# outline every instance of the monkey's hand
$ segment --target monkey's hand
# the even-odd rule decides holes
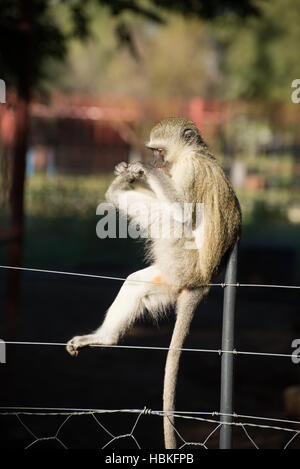
[[[114,173],[117,178],[120,178],[130,183],[132,183],[137,180],[141,180],[145,179],[145,173],[144,166],[139,162],[128,165],[126,162],[122,162],[115,166],[115,168]]]
[[[128,167],[128,171],[131,177],[131,181],[139,180],[140,181],[145,181],[147,177],[147,175],[151,167],[140,162],[136,162],[131,164]]]
[[[115,176],[118,176],[122,174],[125,175],[124,173],[128,173],[128,164],[126,162],[122,162],[115,166],[115,168],[114,172]]]

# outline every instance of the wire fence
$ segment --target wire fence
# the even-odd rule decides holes
[[[102,442],[98,444],[99,449],[110,449],[117,440],[124,439],[131,439],[136,449],[144,449],[142,443],[135,434],[138,425],[143,417],[152,416],[162,417],[166,414],[162,410],[140,409],[84,409],[21,407],[0,407],[0,415],[16,418],[18,423],[25,429],[31,441],[26,445],[24,449],[28,449],[39,443],[51,440],[57,442],[60,447],[67,449],[71,447],[64,441],[63,428],[70,419],[78,419],[83,416],[88,416],[96,422],[98,427],[105,432],[105,436]],[[200,441],[190,441],[186,440],[180,431],[174,426],[175,432],[178,438],[179,443],[178,448],[183,449],[197,447],[204,449],[209,449],[208,442],[220,429],[224,425],[241,428],[247,440],[251,443],[251,448],[260,449],[259,445],[254,436],[250,435],[251,429],[255,428],[286,433],[287,437],[282,449],[288,449],[291,444],[300,434],[300,421],[255,416],[238,414],[234,413],[229,415],[215,411],[211,412],[200,412],[176,411],[172,413],[168,413],[168,417],[172,415],[177,419],[193,420],[194,421],[213,425],[213,429],[208,431],[207,435]],[[101,416],[108,414],[115,414],[118,413],[137,414],[137,416],[133,423],[128,423],[128,432],[117,434],[109,429],[101,421]],[[26,416],[33,416],[38,418],[51,416],[60,417],[62,421],[57,425],[57,429],[49,436],[38,435],[25,420]],[[233,418],[233,422],[227,422],[221,421],[221,417],[227,417],[229,416]],[[251,420],[271,422],[273,424],[259,423],[254,423]]]
[[[109,280],[119,281],[123,282],[126,281],[129,283],[144,283],[156,285],[156,283],[150,281],[137,279],[130,279],[122,277],[109,276],[83,273],[62,271],[41,269],[33,268],[19,267],[0,265],[0,269],[14,270],[18,270],[28,272],[44,273],[58,275],[72,276],[89,278]],[[226,286],[233,287],[244,287],[248,288],[252,287],[259,288],[266,288],[289,289],[299,289],[300,291],[300,286],[296,285],[286,285],[264,284],[253,284],[235,283],[221,282],[219,283],[211,283],[201,286],[218,287],[225,288]]]
[[[141,409],[98,409],[19,407],[0,407],[0,415],[16,419],[18,424],[24,429],[31,440],[24,448],[38,447],[41,442],[53,441],[60,447],[66,449],[70,447],[63,437],[63,431],[70,419],[79,419],[83,416],[87,416],[95,422],[98,428],[105,432],[105,436],[99,445],[100,449],[111,449],[116,442],[122,439],[130,439],[136,448],[143,449],[143,444],[136,435],[136,431],[142,420],[148,416],[155,416],[163,418],[165,414],[162,410],[152,410],[145,407]],[[213,427],[201,441],[187,441],[177,427],[173,425],[179,444],[179,449],[195,448],[208,449],[210,441],[224,429],[240,428],[247,440],[253,448],[259,449],[259,443],[250,432],[255,428],[280,432],[286,435],[282,449],[290,448],[291,444],[300,434],[300,421],[267,417],[239,414],[232,412],[225,412],[219,411],[204,412],[178,411],[166,414],[169,416],[173,415],[177,420],[188,420],[205,423]],[[217,354],[222,357],[229,356],[232,360],[235,355],[249,355],[254,357],[285,358],[294,358],[299,356],[294,353],[290,354],[228,349],[228,347],[222,347],[218,349],[196,348],[182,348],[182,352],[191,352]],[[81,273],[0,265],[1,269],[13,269],[32,272],[92,278],[119,281],[146,282],[141,280],[129,280],[125,278]],[[128,432],[117,434],[111,430],[100,420],[106,414],[132,414],[136,415],[134,422],[128,423]],[[61,419],[53,435],[37,434],[26,420],[27,416],[38,418],[55,416]],[[226,277],[224,283],[210,283],[210,287],[260,288],[300,289],[298,285],[282,285],[244,284],[233,282],[226,282]],[[61,342],[11,341],[3,341],[8,346],[64,347],[67,343]],[[144,350],[152,350],[169,351],[169,347],[126,345],[91,345],[91,347]]]
[[[221,355],[225,354],[236,355],[248,355],[255,356],[272,357],[291,358],[295,358],[296,354],[295,353],[291,354],[271,353],[250,351],[245,351],[233,349],[233,350],[212,349],[198,348],[182,348],[178,349],[169,347],[145,346],[129,345],[118,345],[92,344],[88,347],[103,348],[111,348],[122,349],[163,351],[176,350],[180,350],[183,352],[192,352],[211,353]],[[25,345],[43,346],[66,347],[67,343],[63,342],[50,342],[18,341],[3,341],[4,344],[11,345]]]

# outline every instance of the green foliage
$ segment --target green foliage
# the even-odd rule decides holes
[[[84,19],[84,3],[77,0],[68,3],[69,12],[72,18],[71,30],[67,33],[55,19],[55,9],[57,2],[53,0],[34,0],[30,1],[10,0],[0,0],[0,62],[1,76],[7,82],[8,86],[18,86],[19,79],[22,79],[22,73],[20,57],[17,52],[21,52],[24,41],[29,41],[31,50],[30,54],[31,64],[27,64],[30,68],[30,83],[31,87],[35,87],[47,74],[46,64],[49,59],[61,60],[65,58],[67,50],[67,40],[75,36],[83,38],[87,33],[87,29],[83,26],[87,19]]]
[[[214,22],[214,32],[223,50],[223,62],[222,67],[226,77],[224,93],[227,98],[251,98],[255,97],[290,101],[292,80],[299,76],[299,65],[297,47],[300,41],[300,31],[299,27],[300,17],[300,2],[292,0],[275,0],[271,1],[261,0],[257,2],[261,11],[261,17],[249,17],[244,19],[234,18],[226,23],[220,18]]]
[[[257,200],[254,205],[251,215],[252,219],[256,223],[262,223],[266,224],[275,223],[286,222],[287,220],[284,210],[281,206],[268,205],[265,201]]]
[[[261,224],[265,226],[285,223],[289,224],[288,210],[294,205],[299,207],[300,193],[297,187],[292,188],[288,185],[283,185],[275,187],[271,187],[265,190],[259,190],[255,191],[243,189],[237,190],[237,194],[242,208],[244,224],[256,225]]]
[[[96,225],[100,217],[96,215],[96,209],[99,203],[104,202],[104,195],[114,175],[107,176],[89,177],[62,176],[55,178],[48,178],[44,176],[34,176],[28,180],[25,201],[25,209],[26,217],[25,230],[24,265],[45,266],[51,267],[73,265],[83,263],[98,263],[112,268],[116,265],[126,268],[136,268],[136,263],[143,261],[143,248],[130,239],[99,239],[96,235]]]
[[[153,0],[146,2],[135,0],[82,0],[0,0],[0,67],[2,76],[10,86],[18,86],[22,75],[22,62],[16,52],[21,51],[24,44],[29,44],[28,53],[28,62],[25,66],[29,66],[30,81],[29,85],[34,88],[47,76],[47,62],[53,60],[60,60],[65,59],[69,40],[74,37],[85,39],[90,34],[90,22],[89,9],[91,5],[103,5],[114,17],[128,11],[136,15],[140,15],[156,22],[163,22],[162,17],[157,11],[157,6],[163,6],[164,10],[174,10],[184,14],[188,13],[209,17],[216,15],[223,10],[224,0],[215,0],[208,9],[205,0],[166,2]],[[251,0],[244,0],[237,4],[232,0],[225,0],[225,7],[240,14],[246,14],[254,11]]]
[[[29,219],[33,217],[56,218],[62,217],[70,219],[77,219],[95,216],[97,205],[105,200],[104,195],[113,177],[114,176],[91,176],[87,177],[69,176],[60,176],[56,178],[49,178],[45,176],[34,176],[27,181],[27,186],[25,202],[25,212]],[[260,155],[256,158],[249,156],[245,160],[249,169],[255,168],[258,173],[272,178],[273,169],[281,177],[280,185],[261,191],[238,190],[238,194],[243,210],[244,220],[248,222],[255,222],[257,217],[263,220],[262,212],[272,214],[264,221],[280,222],[286,218],[285,210],[299,199],[299,191],[296,187],[292,189],[289,180],[292,170],[292,159],[287,155],[281,159],[272,159]],[[276,220],[275,211],[280,215]]]
[[[25,197],[25,213],[31,216],[54,217],[85,217],[95,214],[97,205],[104,201],[104,195],[111,181],[113,176],[84,177],[78,176],[61,176],[53,178],[48,178],[42,175],[32,177],[27,181]]]
[[[293,0],[246,0],[237,2],[233,0],[215,0],[211,2],[203,0],[121,0],[29,0],[0,0],[0,63],[1,75],[9,86],[17,86],[22,76],[21,63],[22,45],[28,34],[32,45],[31,84],[34,88],[47,80],[55,82],[60,75],[59,86],[65,91],[108,92],[109,82],[117,94],[133,93],[131,84],[134,79],[137,95],[183,95],[200,94],[204,96],[216,95],[231,98],[267,97],[271,99],[290,100],[292,80],[300,75],[296,50],[300,40],[300,2]],[[21,17],[32,19],[32,32],[21,25]],[[70,45],[71,56],[66,68],[57,69],[56,63],[66,61]],[[85,39],[90,38],[82,49],[73,38]],[[178,14],[189,18],[186,23],[174,18]],[[136,60],[128,60],[128,50],[134,56]]]
[[[147,21],[126,16],[126,23],[132,32],[136,43],[139,59],[132,56],[127,48],[121,47],[114,32],[118,24],[117,20],[113,19],[106,10],[94,11],[91,26],[91,39],[83,44],[73,41],[70,50],[70,54],[66,62],[59,67],[55,64],[53,73],[57,78],[53,84],[54,88],[58,86],[62,92],[81,92],[109,97],[128,96],[145,98],[184,97],[190,97],[201,94],[207,95],[217,89],[219,77],[217,68],[213,58],[214,48],[203,24],[194,19],[187,20],[175,15],[169,16],[167,25],[161,26],[150,25]]]
[[[292,80],[298,77],[299,71],[296,48],[300,40],[300,3],[293,0],[257,0],[255,14],[252,3],[237,2],[234,8],[228,8],[227,2],[177,1],[113,2],[91,0],[85,4],[85,14],[88,20],[89,39],[83,43],[75,40],[68,42],[70,53],[59,68],[56,63],[47,63],[47,73],[51,78],[50,89],[57,87],[64,92],[76,92],[117,97],[122,96],[170,98],[179,96],[185,98],[197,95],[208,99],[212,97],[229,99],[244,98],[265,98],[290,102]],[[60,12],[55,21],[60,22],[59,31],[72,31],[72,20],[61,4],[54,9]],[[164,21],[162,25],[155,16]]]
[[[26,221],[25,228],[24,265],[51,268],[59,265],[63,266],[82,263],[97,263],[108,266],[123,265],[125,269],[136,268],[137,263],[141,266],[143,258],[143,244],[130,239],[98,239],[96,235],[96,225],[100,218],[96,214],[96,206],[103,201],[105,192],[113,176],[84,177],[62,176],[55,178],[48,178],[44,176],[34,176],[28,180],[27,185],[25,204]],[[293,241],[299,246],[299,225],[290,223],[287,218],[287,210],[299,197],[299,191],[286,187],[254,192],[243,190],[238,192],[243,214],[243,242],[250,238],[264,238],[266,232],[277,233],[278,240],[282,236],[292,236]],[[0,258],[4,260],[6,251],[0,251]],[[264,167],[268,164],[265,160]]]
[[[225,16],[235,14],[243,17],[247,15],[257,15],[259,11],[256,5],[250,0],[242,0],[238,1],[230,0],[216,0],[212,1],[202,0],[152,0],[152,3],[164,9],[169,10],[189,16],[190,15],[195,15],[202,18],[211,19],[219,15]]]

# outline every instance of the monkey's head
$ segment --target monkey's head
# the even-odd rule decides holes
[[[195,123],[187,118],[170,117],[162,120],[151,130],[150,136],[150,140],[146,145],[146,147],[153,151],[154,163],[155,166],[164,168],[169,166],[176,162],[179,157],[181,157],[184,151],[198,150],[200,146],[206,146]]]

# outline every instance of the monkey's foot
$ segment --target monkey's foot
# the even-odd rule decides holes
[[[99,335],[93,334],[87,334],[89,335],[77,336],[73,337],[72,339],[68,341],[66,348],[69,353],[73,356],[77,356],[78,354],[78,349],[84,347],[92,345],[111,345],[116,343],[117,341],[112,339],[111,337],[104,337]]]

